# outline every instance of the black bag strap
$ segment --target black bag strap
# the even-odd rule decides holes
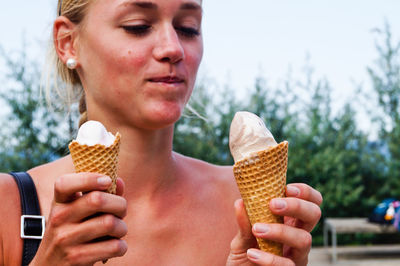
[[[28,173],[24,172],[10,172],[17,184],[18,185],[20,197],[22,214],[21,217],[21,237],[24,241],[23,248],[22,265],[24,266],[29,264],[35,255],[37,251],[44,233],[45,227],[45,220],[44,216],[41,216],[40,207],[36,190],[34,183],[32,179]]]

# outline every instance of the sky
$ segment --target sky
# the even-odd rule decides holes
[[[266,0],[203,0],[204,16],[203,21],[204,54],[199,76],[207,76],[220,85],[228,84],[244,96],[245,91],[253,86],[256,77],[262,75],[272,86],[279,84],[285,77],[289,69],[296,75],[300,75],[308,57],[317,77],[326,78],[334,89],[333,96],[337,104],[354,93],[356,84],[369,83],[366,67],[372,65],[377,55],[375,47],[376,34],[371,31],[375,28],[383,28],[385,21],[389,23],[395,40],[400,41],[400,1],[395,0]],[[51,23],[54,18],[57,0],[15,0],[3,2],[0,11],[0,46],[11,52],[20,49],[23,35],[29,47],[28,53],[39,58],[43,58],[51,30]]]

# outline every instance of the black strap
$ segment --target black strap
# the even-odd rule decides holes
[[[18,186],[20,195],[22,215],[35,215],[40,216],[41,214],[36,189],[33,181],[29,174],[25,172],[9,172],[14,178]],[[41,239],[29,239],[25,238],[24,241],[23,248],[22,265],[24,266],[29,264],[35,255],[37,251],[41,241]],[[43,229],[41,220],[35,219],[25,219],[24,225],[24,231],[25,235],[36,236],[40,236]]]

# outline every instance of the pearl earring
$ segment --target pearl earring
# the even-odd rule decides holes
[[[77,61],[73,58],[69,58],[66,63],[66,66],[70,69],[75,69],[77,65]]]

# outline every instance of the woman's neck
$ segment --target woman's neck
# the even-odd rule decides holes
[[[164,129],[153,131],[141,131],[134,129],[121,129],[120,133],[122,134],[119,158],[118,175],[124,180],[125,186],[125,196],[131,198],[142,198],[151,197],[158,191],[169,188],[176,180],[176,163],[172,149],[173,126]]]

